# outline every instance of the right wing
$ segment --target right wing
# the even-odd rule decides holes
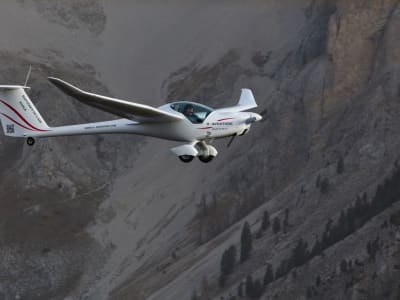
[[[184,118],[178,115],[172,114],[150,106],[118,99],[108,97],[87,92],[80,89],[60,79],[52,77],[48,77],[49,81],[66,94],[85,104],[92,106],[115,115],[143,123],[150,123],[173,122],[182,120]]]

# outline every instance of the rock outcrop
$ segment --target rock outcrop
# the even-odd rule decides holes
[[[46,76],[62,74],[63,78],[91,91],[116,96],[115,91],[140,95],[153,90],[163,98],[149,103],[156,105],[175,99],[192,99],[215,107],[228,106],[236,102],[241,87],[252,88],[266,120],[253,126],[249,134],[238,138],[228,150],[224,141],[215,143],[221,154],[210,164],[182,165],[167,153],[172,143],[135,137],[107,136],[72,137],[42,140],[31,150],[21,140],[0,138],[0,220],[1,253],[0,272],[0,299],[63,299],[67,296],[80,299],[195,299],[235,299],[248,275],[262,283],[267,266],[273,267],[273,280],[254,298],[267,299],[397,299],[399,295],[399,201],[386,195],[396,195],[400,125],[400,13],[398,0],[345,0],[257,1],[245,4],[236,0],[224,5],[208,1],[175,1],[144,4],[141,0],[123,4],[137,17],[116,21],[117,3],[104,5],[99,1],[60,1],[19,0],[14,10],[30,9],[55,27],[48,34],[71,37],[77,45],[60,44],[49,50],[47,42],[30,50],[12,50],[13,44],[0,52],[0,81],[7,84],[22,81],[28,65],[34,65],[31,96],[50,125],[57,125],[98,120],[113,117],[73,102],[46,82]],[[221,255],[233,244],[239,252],[241,229],[245,221],[249,222],[253,236],[253,248],[249,260],[236,264],[221,288],[219,283]],[[282,228],[259,230],[266,210],[272,222],[280,223]],[[117,39],[116,32],[127,32],[121,25],[132,26],[132,35]],[[110,48],[109,41],[119,41],[122,49]]]

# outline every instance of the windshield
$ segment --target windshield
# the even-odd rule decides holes
[[[204,105],[192,102],[186,101],[182,101],[178,102],[175,102],[171,104],[171,108],[185,115],[186,118],[191,122],[195,124],[198,124],[203,122],[212,111],[214,111],[213,109]]]

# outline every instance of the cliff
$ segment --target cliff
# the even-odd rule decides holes
[[[211,164],[181,164],[168,151],[175,143],[132,136],[75,137],[40,140],[34,148],[28,148],[23,141],[0,138],[1,192],[1,266],[0,295],[6,299],[65,299],[192,299],[238,299],[239,287],[242,283],[242,298],[246,300],[245,284],[247,276],[262,282],[268,265],[273,269],[273,279],[256,294],[247,294],[248,298],[275,299],[397,299],[399,295],[399,240],[397,175],[400,122],[399,47],[400,14],[398,0],[358,1],[327,0],[227,2],[172,1],[147,4],[142,1],[107,3],[99,1],[60,1],[21,0],[16,3],[6,3],[0,13],[0,29],[3,39],[0,56],[1,83],[22,81],[29,64],[33,65],[31,96],[50,125],[101,120],[112,117],[81,105],[63,95],[45,81],[47,75],[56,75],[92,91],[153,105],[160,105],[173,99],[188,98],[216,107],[228,106],[236,102],[242,87],[252,88],[265,119],[227,148],[224,140],[215,142],[220,154]],[[222,254],[233,244],[240,253],[240,235],[245,221],[250,224],[253,242],[250,258],[240,264],[236,259],[233,270],[220,285]],[[274,232],[271,227],[260,231],[264,211],[269,213],[271,221],[280,220],[282,228]],[[14,12],[21,16],[18,23],[11,17]]]

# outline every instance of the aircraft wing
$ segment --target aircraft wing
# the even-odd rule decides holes
[[[152,123],[173,122],[178,121],[183,119],[183,117],[160,110],[151,106],[108,97],[87,92],[80,89],[60,79],[52,77],[48,77],[49,81],[66,94],[85,104],[89,105],[121,117],[144,123]]]

